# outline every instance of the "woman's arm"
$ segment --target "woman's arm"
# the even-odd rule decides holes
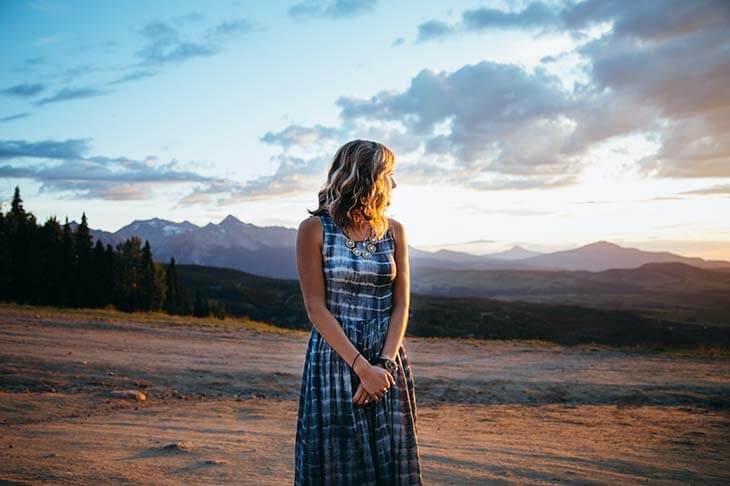
[[[410,302],[410,280],[409,271],[408,238],[404,227],[396,220],[389,218],[393,235],[396,242],[395,247],[396,276],[393,285],[393,306],[387,336],[381,354],[394,360],[400,347],[407,328]]]
[[[316,327],[325,340],[350,367],[353,363],[353,359],[357,356],[359,351],[352,343],[336,319],[326,306],[325,284],[322,257],[323,229],[318,217],[312,216],[300,223],[297,234],[297,265],[301,290],[307,314],[310,320]],[[354,362],[353,370],[357,373],[367,391],[372,395],[378,397],[382,396],[382,390],[394,382],[394,378],[385,370],[377,366],[372,366],[362,354]]]

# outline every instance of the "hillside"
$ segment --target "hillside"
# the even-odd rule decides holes
[[[596,342],[617,345],[657,345],[675,347],[690,347],[698,345],[730,346],[730,327],[713,327],[679,323],[671,319],[647,316],[638,311],[594,309],[583,306],[508,301],[476,297],[448,297],[412,293],[408,335],[429,337],[473,337],[487,339],[540,339],[569,344],[584,342]],[[179,282],[186,287],[206,287],[210,297],[226,304],[236,316],[247,316],[287,328],[308,329],[309,325],[297,280],[284,280],[264,278],[229,269],[180,264],[178,271]]]

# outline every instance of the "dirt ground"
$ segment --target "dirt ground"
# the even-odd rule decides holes
[[[164,325],[106,318],[84,318],[2,309],[0,321],[0,484],[292,484],[298,398],[307,332],[276,333],[257,330]],[[415,376],[419,444],[424,484],[729,484],[730,478],[730,358],[694,354],[627,352],[592,346],[570,347],[530,342],[505,342],[407,337],[404,342]]]

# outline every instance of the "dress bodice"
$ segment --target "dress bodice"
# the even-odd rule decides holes
[[[390,227],[376,245],[376,250],[370,258],[355,255],[346,244],[347,238],[342,230],[328,213],[319,215],[323,228],[323,266],[325,278],[327,308],[339,319],[369,320],[384,317],[389,317],[392,310],[393,282],[396,276],[396,264],[394,256],[395,242]],[[355,240],[357,247],[363,249],[367,242]]]

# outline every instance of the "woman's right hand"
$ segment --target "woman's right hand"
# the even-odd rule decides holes
[[[369,394],[378,398],[381,399],[389,387],[395,383],[395,380],[388,370],[380,366],[374,366],[360,356],[356,361],[354,370],[360,379],[361,384]]]

